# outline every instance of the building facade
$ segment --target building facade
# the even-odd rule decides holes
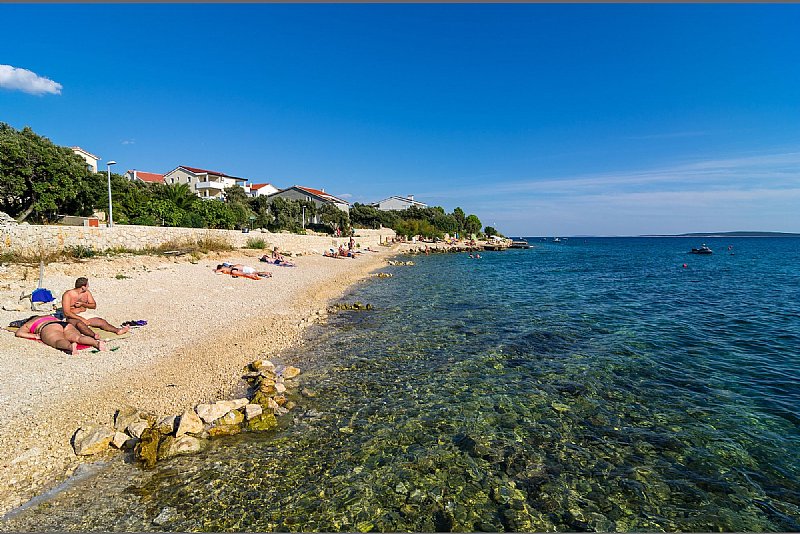
[[[133,181],[138,181],[150,183],[158,183],[165,184],[164,175],[155,173],[151,173],[142,171],[134,170],[128,170],[124,175],[128,180]]]
[[[82,157],[86,162],[88,168],[94,173],[98,173],[98,162],[101,158],[92,154],[85,150],[77,146],[71,148],[74,153]]]
[[[392,196],[371,205],[382,211],[399,210],[403,210],[413,206],[421,208],[428,208],[427,204],[417,201],[415,201],[413,195],[409,195],[405,197]]]
[[[250,194],[250,189],[245,178],[236,177],[215,171],[185,166],[180,166],[164,175],[164,183],[168,185],[179,183],[186,183],[195,194],[201,198],[206,199],[224,199],[224,189],[233,186],[239,186],[243,188],[247,194]]]
[[[281,190],[269,183],[264,184],[250,184],[250,193],[252,197],[264,196],[268,196],[276,193]]]

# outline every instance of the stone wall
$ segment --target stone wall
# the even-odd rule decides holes
[[[323,236],[282,233],[272,233],[260,230],[254,230],[248,233],[232,230],[223,230],[117,225],[113,227],[79,227],[75,226],[13,224],[0,226],[0,252],[11,252],[27,254],[37,254],[43,251],[51,252],[70,247],[83,246],[99,252],[111,249],[141,250],[158,247],[166,243],[175,243],[208,238],[221,239],[238,248],[245,247],[249,239],[263,239],[270,249],[275,246],[284,251],[307,253],[319,253],[331,247],[347,244],[349,237],[335,238]],[[356,230],[355,240],[362,247],[375,246],[396,234],[390,229],[374,230]]]

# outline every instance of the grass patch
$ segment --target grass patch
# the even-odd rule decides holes
[[[115,278],[118,280],[132,278],[121,273],[119,273],[115,275]]]
[[[245,248],[252,249],[263,249],[267,248],[267,244],[263,238],[256,238],[250,237],[252,238],[248,238]]]

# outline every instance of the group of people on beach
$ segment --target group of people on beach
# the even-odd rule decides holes
[[[129,332],[129,326],[116,327],[90,310],[96,309],[97,304],[89,288],[88,280],[85,276],[76,279],[74,288],[66,291],[63,295],[61,308],[51,315],[35,315],[23,320],[15,333],[16,337],[39,340],[51,347],[73,355],[77,353],[78,345],[90,346],[102,351],[108,350],[106,344],[95,331],[94,328],[120,335]]]
[[[346,250],[342,244],[337,249],[333,247],[323,253],[323,256],[327,257],[338,258],[356,258],[356,255],[362,252],[355,250],[355,239],[351,236]]]
[[[272,273],[268,271],[259,270],[254,267],[238,263],[223,262],[217,265],[213,272],[220,274],[228,274],[235,278],[240,277],[248,278],[256,280],[272,277]],[[274,247],[271,256],[265,255],[259,258],[259,261],[279,266],[288,267],[295,267],[294,263],[287,261],[279,251],[278,247]]]

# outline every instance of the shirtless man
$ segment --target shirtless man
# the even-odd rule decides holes
[[[88,279],[84,277],[79,277],[75,283],[75,288],[65,292],[62,297],[62,310],[67,322],[75,326],[82,334],[98,338],[100,337],[89,327],[96,327],[102,330],[114,333],[120,335],[128,332],[130,327],[126,326],[121,328],[113,326],[105,320],[88,311],[96,309],[96,303],[91,293],[88,288]]]

